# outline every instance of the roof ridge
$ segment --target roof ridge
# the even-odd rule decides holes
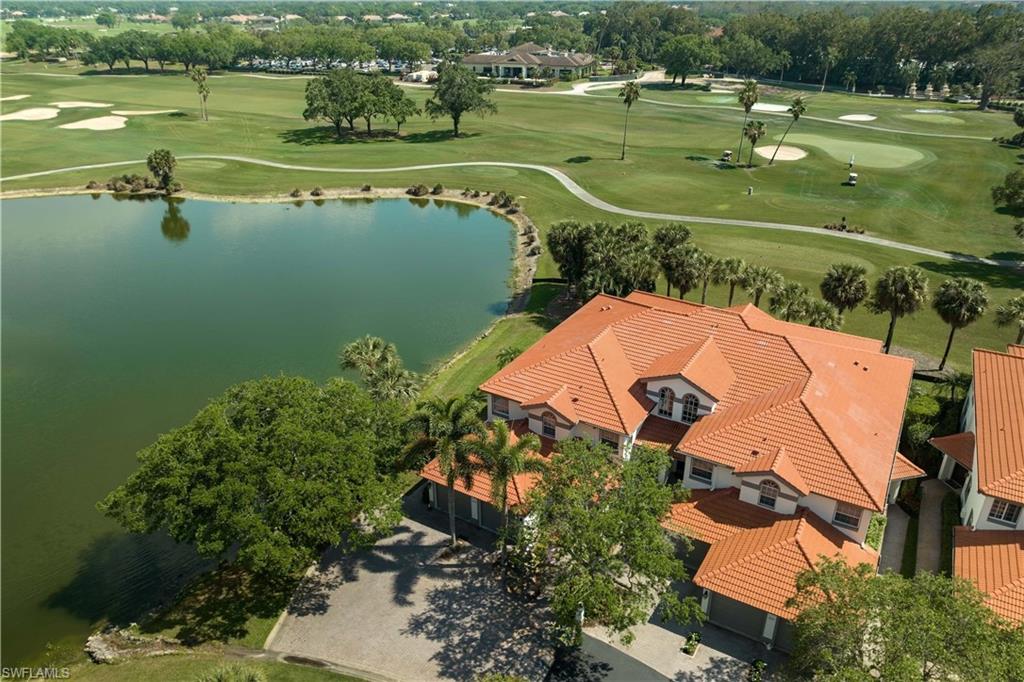
[[[800,400],[800,395],[778,403],[767,408],[725,425],[720,428],[713,431],[710,433],[719,433],[728,431],[742,424],[744,424],[762,415],[770,413],[784,406]],[[767,396],[773,393],[780,392],[785,389],[802,380],[798,379],[794,379],[771,390],[752,397],[741,403],[731,406],[727,411],[720,413],[723,418],[729,411],[733,411],[744,405],[757,400],[763,399]],[[697,443],[712,434],[703,434],[690,442]]]
[[[624,432],[626,432],[625,421],[617,402],[612,395],[612,391],[605,374],[602,364],[598,359],[592,346],[593,342],[612,329],[610,324],[593,340],[586,345],[593,361],[606,392],[609,396],[612,407]],[[613,340],[617,344],[619,343],[617,337]]]
[[[809,404],[805,402],[803,392],[799,398],[800,403],[814,422],[818,429],[839,456],[841,460],[868,498],[870,500],[880,508],[884,508],[884,504],[879,504],[877,500],[869,492],[865,483],[851,465],[846,455],[837,445],[834,440],[830,435],[823,427],[820,421],[813,411]],[[892,470],[892,466],[890,469],[890,477]]]
[[[713,343],[713,336],[709,333],[704,339],[703,341],[698,341],[699,345],[684,365],[680,370],[680,374],[685,373],[693,364],[699,356],[703,353],[710,343]]]
[[[795,534],[791,536],[786,536],[762,547],[755,551],[742,555],[710,572],[708,575],[715,578],[721,572],[731,568],[754,557],[760,557],[785,545],[792,543],[795,539]],[[774,527],[778,523],[790,520],[785,516],[781,516],[769,526],[746,529],[741,530],[714,544],[720,544],[725,541],[733,540],[741,535],[763,532]]]

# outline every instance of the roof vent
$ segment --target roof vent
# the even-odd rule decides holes
[[[600,311],[606,311],[611,310],[612,306],[610,305],[605,305],[600,308]]]

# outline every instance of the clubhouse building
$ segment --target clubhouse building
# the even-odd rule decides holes
[[[478,75],[495,78],[527,79],[553,77],[558,78],[576,79],[595,73],[596,63],[593,56],[589,54],[556,51],[533,43],[524,43],[503,52],[486,52],[466,55],[461,62]]]
[[[795,593],[795,578],[825,556],[876,566],[880,555],[865,543],[872,517],[886,512],[902,481],[925,473],[896,451],[913,368],[910,360],[882,354],[879,341],[777,320],[750,304],[721,309],[636,291],[624,299],[600,294],[480,386],[488,398],[488,420],[509,420],[514,434],[537,433],[543,446],[536,456],[549,458],[560,440],[576,438],[605,443],[626,460],[636,443],[669,450],[674,462],[665,479],[681,482],[692,491],[689,500],[674,505],[662,525],[693,539],[694,550],[683,555],[693,580],[681,589],[697,597],[712,622],[780,650],[791,649],[793,611],[786,603]],[[471,488],[455,483],[456,511],[462,518],[486,528],[498,528],[500,515],[490,502],[490,481],[476,480]],[[434,460],[423,468],[430,504],[441,510],[448,509],[445,479]],[[521,508],[536,478],[527,474],[509,484],[509,503]]]
[[[956,575],[975,582],[988,596],[987,604],[1000,616],[1016,623],[1024,622],[1024,449],[1024,346],[1010,345],[1005,353],[975,348],[973,354],[974,377],[961,416],[961,433],[931,439],[931,444],[944,454],[939,476],[960,492],[962,525],[954,529],[953,569]]]

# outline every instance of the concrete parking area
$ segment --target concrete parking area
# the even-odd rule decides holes
[[[554,645],[546,636],[546,609],[534,603],[525,603],[508,593],[495,579],[484,548],[475,545],[449,557],[444,516],[418,511],[415,505],[407,505],[407,516],[394,535],[377,543],[372,549],[344,558],[330,552],[297,592],[281,624],[268,646],[273,652],[328,661],[355,671],[366,671],[373,679],[418,680],[472,680],[489,671],[513,674],[532,680],[544,680],[553,661]]]

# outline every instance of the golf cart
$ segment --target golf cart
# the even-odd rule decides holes
[[[858,178],[858,173],[850,172],[846,184],[849,186],[856,186]]]

